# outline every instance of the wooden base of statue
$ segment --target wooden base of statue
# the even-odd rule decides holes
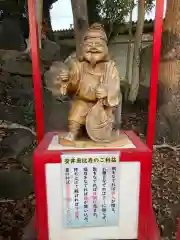
[[[65,147],[68,146],[70,146],[76,148],[116,148],[116,147],[120,148],[125,146],[128,147],[128,146],[132,147],[132,143],[129,139],[127,135],[123,132],[117,135],[115,139],[116,140],[109,142],[105,143],[101,143],[95,142],[87,137],[82,137],[74,141],[66,140],[62,134],[59,135],[59,144]]]
[[[104,144],[95,143],[87,139],[82,139],[75,141],[74,145],[62,144],[59,143],[59,136],[63,137],[66,134],[54,133],[48,133],[44,138],[35,151],[33,156],[35,185],[36,205],[38,240],[55,240],[64,239],[68,240],[111,239],[116,239],[161,240],[152,207],[151,186],[152,151],[131,131],[122,131],[118,140],[108,144]]]

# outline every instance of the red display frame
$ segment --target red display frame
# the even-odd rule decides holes
[[[179,215],[178,225],[177,238],[177,240],[180,240],[180,217]]]
[[[138,240],[144,240],[148,239],[153,240],[160,240],[160,236],[157,224],[156,223],[154,213],[152,208],[151,189],[151,180],[152,158],[152,151],[131,131],[126,131],[125,135],[126,133],[136,147],[136,148],[123,149],[119,149],[115,148],[109,149],[102,148],[96,149],[88,149],[80,150],[76,149],[70,150],[49,150],[47,149],[54,135],[58,133],[50,133],[46,134],[44,138],[41,142],[37,148],[34,153],[33,161],[34,167],[35,188],[36,202],[36,211],[38,236],[38,240],[49,240],[48,235],[48,226],[47,207],[46,186],[45,165],[48,163],[55,164],[61,162],[60,156],[62,152],[75,152],[84,151],[88,152],[101,151],[106,152],[119,150],[121,153],[121,162],[140,162],[140,184],[139,207],[138,237]]]
[[[44,122],[43,109],[42,86],[39,55],[38,26],[36,16],[35,0],[28,0],[28,12],[29,16],[30,36],[33,75],[34,89],[35,107],[37,131],[37,138],[39,144],[44,136]],[[158,69],[160,57],[161,40],[163,21],[163,16],[164,0],[156,0],[156,13],[154,27],[153,51],[152,64],[151,78],[150,85],[150,95],[149,106],[148,121],[147,144],[149,149],[153,149],[155,126],[157,93],[158,79]],[[144,168],[144,172],[141,177],[145,183],[149,183],[148,185],[149,197],[146,199],[149,204],[149,208],[143,209],[147,206],[145,202],[143,204],[143,199],[140,199],[141,204],[140,209],[141,216],[139,222],[139,240],[151,239],[150,240],[156,239],[160,239],[157,226],[156,226],[154,214],[152,208],[151,193],[150,184],[150,180],[147,181],[147,175],[151,174],[151,169],[146,164],[142,163],[141,171]],[[48,141],[49,141],[50,135],[46,135],[45,139],[42,142],[37,149],[35,153],[35,159],[39,160],[37,164],[34,169],[37,168],[35,171],[35,187],[37,190],[37,185],[43,188],[44,181],[43,179],[43,167],[39,158],[38,152],[45,153],[45,147]],[[43,234],[41,228],[39,219],[37,220],[38,224],[38,228],[41,234]],[[150,220],[147,228],[143,223],[145,219]],[[46,220],[42,218],[41,226],[45,226]],[[131,149],[130,153],[135,156],[138,154]],[[147,162],[152,162],[152,153],[150,158]],[[37,200],[43,196],[37,194]],[[145,189],[144,184],[140,187]],[[40,207],[40,202],[36,204]],[[135,135],[133,135],[133,139],[135,140]],[[40,183],[42,184],[37,183],[37,178]],[[41,238],[42,240],[46,240],[46,238]],[[42,176],[41,180],[39,176]],[[43,199],[42,203],[45,201]],[[147,189],[144,191],[147,192]],[[145,217],[145,213],[147,214]]]
[[[152,58],[152,65],[150,83],[149,103],[148,120],[147,143],[148,147],[153,149],[154,137],[155,131],[156,109],[157,95],[158,79],[159,63],[160,59],[161,39],[162,34],[163,20],[164,0],[156,0],[156,11],[154,25],[153,47]],[[28,0],[28,13],[29,17],[30,35],[31,50],[32,60],[32,67],[33,75],[34,89],[35,107],[37,131],[37,137],[38,143],[43,139],[44,133],[44,123],[43,108],[42,85],[41,76],[39,51],[38,30],[38,26],[36,16],[37,16],[36,12],[35,1],[37,0]]]

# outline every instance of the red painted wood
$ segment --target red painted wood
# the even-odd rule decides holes
[[[153,46],[152,61],[152,65],[150,83],[149,107],[148,120],[147,140],[147,144],[150,149],[153,149],[154,139],[155,130],[156,112],[157,97],[158,77],[159,64],[160,58],[161,40],[162,36],[163,18],[164,0],[156,0],[156,13],[155,20],[154,33]]]
[[[36,16],[37,16],[35,8],[35,0],[28,0],[28,13],[29,17],[30,37],[31,51],[32,61],[33,83],[34,81],[34,91],[35,109],[36,121],[37,139],[39,144],[44,135],[44,125],[43,106],[42,87],[41,75],[40,64],[39,50],[38,31],[38,26]]]
[[[152,157],[152,151],[131,131],[125,132],[132,141],[136,148],[132,149],[120,149],[121,154],[120,159],[121,162],[140,162],[141,167],[140,176],[140,188],[139,211],[138,236],[138,240],[160,240],[160,236],[158,228],[155,219],[152,207],[151,190],[151,179]],[[34,153],[33,161],[34,165],[35,190],[36,200],[37,225],[38,235],[38,240],[49,240],[48,233],[48,226],[47,205],[46,188],[45,165],[48,163],[60,163],[61,161],[60,155],[61,157],[62,152],[58,150],[54,151],[48,151],[47,149],[54,135],[58,133],[47,133],[41,143],[38,146]],[[117,151],[117,147],[116,149],[96,149],[96,151]],[[95,151],[92,149],[86,149],[85,151],[91,152]],[[67,151],[70,152],[74,152],[74,148],[73,150],[63,150],[63,152]],[[76,150],[79,151],[83,150]]]
[[[178,227],[177,236],[177,240],[180,240],[180,217],[179,215]]]

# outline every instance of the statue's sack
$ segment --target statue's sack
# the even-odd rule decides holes
[[[97,103],[89,112],[86,119],[86,128],[87,132],[91,139],[97,142],[109,142],[112,140],[112,136],[113,122],[112,117],[108,115],[107,111],[105,110],[101,100],[97,102]]]

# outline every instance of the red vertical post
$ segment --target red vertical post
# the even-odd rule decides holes
[[[150,85],[149,104],[148,118],[147,139],[147,144],[150,149],[153,149],[155,130],[156,113],[157,97],[158,79],[158,75],[160,56],[161,42],[162,34],[163,22],[164,4],[164,0],[156,0],[156,13],[154,27],[153,49],[152,56],[152,65],[150,81]]]
[[[180,240],[180,216],[179,214],[178,227],[177,236],[177,240]]]
[[[32,65],[33,78],[34,86],[34,95],[35,107],[36,123],[37,137],[38,143],[41,141],[44,135],[44,124],[43,107],[42,86],[41,76],[40,63],[39,45],[38,32],[38,28],[37,17],[35,0],[28,0],[28,10],[29,18],[30,38],[31,49]]]

